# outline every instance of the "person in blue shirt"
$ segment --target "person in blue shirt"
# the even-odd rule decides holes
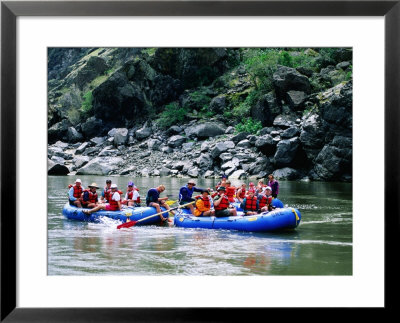
[[[187,184],[187,185],[184,186],[180,188],[178,199],[179,199],[179,204],[181,205],[189,203],[195,201],[195,200],[192,196],[194,192],[202,192],[206,190],[204,189],[195,187],[196,183],[192,180],[189,180]],[[194,208],[193,204],[191,204],[185,208],[190,208],[191,213],[194,215]]]
[[[146,205],[152,207],[156,208],[157,213],[158,213],[162,212],[161,207],[165,208],[166,210],[170,210],[169,204],[165,203],[168,198],[169,197],[166,197],[160,198],[160,194],[164,191],[165,191],[165,186],[163,185],[159,185],[159,186],[155,188],[151,188],[147,193],[146,200]],[[171,222],[168,216],[168,212],[164,212],[167,216],[168,217],[164,218],[163,214],[159,214],[162,221],[166,221],[167,220]],[[171,213],[173,213],[172,210]]]

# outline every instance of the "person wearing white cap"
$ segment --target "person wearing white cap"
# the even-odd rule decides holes
[[[272,209],[272,196],[271,194],[272,190],[270,186],[266,186],[264,191],[262,192],[264,193],[259,194],[258,198],[259,204],[259,208],[261,212],[271,211]]]
[[[81,208],[82,207],[80,199],[83,191],[83,188],[82,183],[80,179],[76,179],[75,184],[76,185],[71,186],[69,190],[69,204],[73,206],[78,206],[76,207]]]
[[[101,204],[94,208],[89,210],[83,210],[83,213],[90,215],[90,214],[99,210],[116,211],[122,210],[121,209],[121,193],[116,189],[118,188],[116,184],[112,184],[111,186],[111,190],[109,203],[103,204]]]

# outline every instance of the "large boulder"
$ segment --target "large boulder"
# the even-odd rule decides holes
[[[114,139],[114,145],[117,147],[121,145],[125,145],[127,143],[128,137],[128,129],[124,128],[117,128],[116,130],[115,128]]]
[[[273,173],[274,177],[277,179],[281,179],[292,180],[299,179],[301,176],[301,174],[295,169],[287,167],[284,168],[275,170]]]
[[[312,161],[318,154],[322,148],[324,144],[324,140],[325,134],[320,121],[320,116],[315,113],[310,115],[302,121],[301,128],[300,139],[302,147],[306,154],[308,159]]]
[[[71,123],[66,119],[64,119],[59,122],[55,124],[48,129],[48,143],[50,144],[55,142],[58,140],[67,140],[68,138],[67,139],[68,130],[71,125]]]
[[[96,157],[81,168],[77,170],[77,175],[108,175],[112,172],[117,170],[118,168],[118,164],[122,163],[123,162],[123,158],[119,157]]]
[[[104,129],[102,120],[97,118],[93,116],[93,117],[88,118],[81,126],[82,132],[86,139],[87,138],[91,138],[96,136],[100,136],[105,132]]]
[[[81,89],[97,77],[104,73],[108,68],[108,66],[104,59],[100,57],[96,56],[91,56],[87,62],[85,66],[84,66],[78,71],[77,76],[76,76],[74,81],[77,86]]]
[[[170,137],[167,142],[170,147],[176,148],[181,146],[186,140],[186,138],[180,135],[175,135],[171,137]]]
[[[219,95],[216,97],[214,97],[211,101],[209,105],[209,109],[215,113],[217,114],[221,114],[225,111],[227,103],[226,96],[226,95],[221,94],[223,95]]]
[[[205,154],[202,154],[198,157],[196,162],[200,169],[208,169],[212,167],[213,163],[213,161],[211,157],[208,153],[203,153]]]
[[[277,144],[273,137],[270,135],[265,135],[258,138],[255,143],[255,147],[260,151],[266,155],[270,155],[274,153],[276,149],[276,144]]]
[[[278,165],[290,165],[294,159],[295,157],[300,144],[300,141],[298,137],[296,137],[286,140],[282,140],[277,144],[277,148],[276,152],[274,156],[275,164]]]
[[[286,102],[288,103],[292,110],[298,111],[303,109],[304,104],[307,97],[306,93],[302,91],[300,91],[290,90],[292,91],[288,91],[286,95]]]
[[[48,175],[66,175],[70,172],[68,168],[64,165],[57,163],[54,162],[49,159],[48,160]]]
[[[199,124],[189,127],[185,129],[185,133],[187,137],[196,137],[201,139],[205,139],[210,137],[214,137],[225,133],[226,127],[221,124],[214,122],[207,122]]]
[[[135,133],[136,138],[140,140],[146,139],[147,138],[151,136],[153,132],[151,125],[150,125],[146,122],[143,126],[142,128],[138,129]]]
[[[273,75],[273,83],[275,90],[276,96],[278,100],[278,105],[280,102],[280,100],[286,100],[286,93],[292,90],[297,91],[301,91],[310,94],[311,90],[310,80],[304,75],[300,74],[296,69],[284,66],[279,66],[277,70]]]
[[[234,143],[231,141],[227,141],[223,142],[218,142],[211,151],[210,154],[214,160],[216,158],[224,152],[225,152],[229,149],[235,148],[234,147]]]
[[[272,93],[268,93],[260,98],[256,103],[256,104],[252,106],[250,112],[252,117],[257,120],[261,122],[263,127],[271,126],[275,117],[281,113],[281,109],[277,103],[275,97]]]
[[[69,127],[67,133],[67,137],[69,142],[75,143],[81,141],[83,139],[83,135],[77,131],[74,127]]]

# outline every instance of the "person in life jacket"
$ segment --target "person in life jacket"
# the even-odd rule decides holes
[[[195,186],[196,184],[194,180],[189,180],[186,186],[181,187],[179,193],[178,198],[180,206],[181,205],[189,203],[194,201],[196,200],[192,198],[193,193],[196,192],[202,192],[206,189],[199,188]],[[193,204],[188,205],[190,206],[184,207],[190,209],[191,213],[194,214],[194,208]]]
[[[245,198],[246,194],[246,184],[244,183],[243,182],[241,186],[237,191],[236,196],[240,203],[242,203],[244,198]]]
[[[157,213],[161,213],[162,212],[161,207],[166,208],[164,209],[168,210],[170,209],[169,205],[166,202],[167,199],[168,201],[168,197],[164,197],[162,198],[161,199],[160,194],[165,191],[165,186],[161,184],[155,188],[151,188],[147,193],[146,200],[146,205],[152,207],[156,209]],[[169,219],[168,215],[169,211],[164,213],[160,214],[160,218],[163,222],[166,221],[172,222],[172,219]],[[170,212],[174,214],[173,210]],[[166,215],[166,217],[163,216]]]
[[[222,186],[217,189],[218,193],[218,195],[214,198],[214,202],[215,216],[218,217],[236,216],[237,214],[236,208],[232,208],[231,209],[229,200],[226,194],[226,188]]]
[[[271,194],[273,198],[277,198],[277,197],[279,193],[279,185],[278,181],[275,180],[273,175],[271,174],[269,175],[268,176],[268,186],[271,187],[272,192]]]
[[[227,176],[223,174],[221,177],[221,179],[217,184],[215,188],[217,190],[220,186],[224,186],[224,187],[226,186]]]
[[[133,206],[137,207],[140,206],[140,196],[138,191],[135,187],[133,182],[129,182],[127,187],[127,191],[125,195],[125,199],[121,203],[129,206]]]
[[[254,195],[253,191],[249,191],[247,196],[244,198],[242,204],[241,202],[241,207],[242,207],[244,211],[244,215],[253,215],[258,213],[259,207],[259,203],[257,197]]]
[[[272,204],[272,198],[271,191],[272,193],[271,187],[267,186],[264,191],[262,195],[261,193],[258,198],[259,206],[259,210],[262,212],[270,211],[273,209]]]
[[[196,203],[196,207],[194,210],[194,215],[197,216],[212,216],[215,214],[215,210],[211,210],[211,203],[209,197],[209,191],[207,190],[203,190],[201,196],[197,199]]]
[[[235,196],[236,194],[236,188],[233,186],[231,186],[231,182],[229,181],[230,180],[226,181],[226,187],[225,185],[226,191],[226,195],[227,195],[230,202],[232,203],[236,202]]]
[[[80,200],[83,190],[82,183],[80,179],[76,179],[75,184],[69,188],[69,194],[68,192],[69,200],[69,204],[73,206],[77,206],[78,208],[82,208],[81,199]]]
[[[105,203],[108,202],[109,196],[110,191],[111,193],[111,189],[112,181],[108,179],[107,181],[106,179],[106,186],[104,188],[100,198],[101,203]]]
[[[81,203],[83,207],[88,208],[93,208],[97,206],[98,202],[98,195],[96,191],[96,189],[100,189],[98,188],[96,183],[93,183],[87,187],[89,187],[89,189],[83,190],[83,192],[81,198]]]
[[[111,187],[111,191],[109,194],[109,203],[103,204],[101,204],[92,209],[88,210],[84,209],[83,213],[90,215],[90,214],[99,210],[116,211],[120,211],[121,209],[121,193],[123,192],[118,191],[118,188],[116,184],[112,184]]]

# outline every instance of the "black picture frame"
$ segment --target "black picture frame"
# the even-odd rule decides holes
[[[241,313],[249,314],[249,309],[239,308],[209,308],[205,310],[200,308],[38,308],[16,308],[17,292],[16,235],[16,179],[17,175],[16,136],[17,131],[16,116],[16,22],[17,16],[383,16],[385,20],[385,150],[384,206],[380,202],[378,206],[385,209],[385,308],[375,309],[380,316],[383,309],[386,315],[394,306],[391,290],[399,284],[398,275],[391,274],[398,251],[393,239],[399,236],[399,146],[400,70],[400,0],[387,1],[276,1],[259,0],[259,1],[75,1],[68,2],[52,1],[2,1],[1,6],[1,287],[1,322],[84,322],[88,321],[105,322],[145,322],[234,321],[241,320]],[[278,315],[289,315],[288,309],[251,309],[251,317],[266,315],[266,311],[279,311]],[[336,309],[327,309],[331,319],[335,316],[342,317]],[[371,183],[375,182],[371,169]]]

